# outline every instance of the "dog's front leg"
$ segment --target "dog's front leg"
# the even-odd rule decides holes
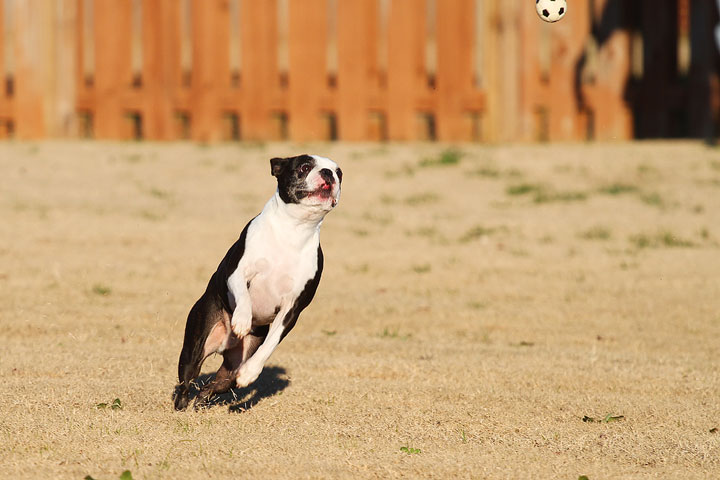
[[[293,308],[281,308],[270,326],[267,336],[264,341],[258,348],[253,355],[244,362],[239,369],[237,374],[236,381],[237,386],[241,388],[249,385],[257,379],[261,372],[265,364],[283,337],[283,333],[287,327],[293,324],[292,320],[294,313]]]
[[[233,275],[228,280],[228,289],[231,296],[231,301],[234,301],[235,305],[232,315],[231,322],[232,331],[240,338],[246,336],[250,331],[252,327],[252,304],[248,289],[248,281],[244,275]]]

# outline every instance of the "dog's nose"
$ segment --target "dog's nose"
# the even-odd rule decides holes
[[[331,184],[335,182],[335,179],[333,173],[330,169],[324,168],[319,171],[319,173],[321,176],[326,182]]]

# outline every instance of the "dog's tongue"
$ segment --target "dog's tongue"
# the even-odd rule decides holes
[[[328,184],[326,183],[321,186],[322,191],[323,190],[330,190],[331,188],[332,187]]]

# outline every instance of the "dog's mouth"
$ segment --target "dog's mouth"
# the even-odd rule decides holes
[[[335,193],[334,185],[328,183],[324,183],[312,190],[301,190],[295,191],[299,198],[303,198],[320,200],[323,204],[330,200],[333,208],[337,203],[337,199]]]
[[[328,198],[333,196],[333,188],[332,184],[324,183],[313,192],[314,194],[323,198]]]
[[[314,189],[310,190],[304,189],[295,191],[299,196],[306,197],[312,197],[329,198],[334,196],[333,194],[334,192],[333,185],[328,183],[324,183]]]

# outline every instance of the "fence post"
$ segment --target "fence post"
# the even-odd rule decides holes
[[[179,10],[177,0],[143,0],[142,6],[143,10],[142,40],[143,50],[142,81],[142,98],[145,138],[153,140],[170,140],[174,138],[173,123],[173,96],[177,91],[180,82],[179,59],[180,42],[179,33]]]
[[[473,139],[468,114],[463,103],[468,96],[472,87],[473,66],[474,20],[474,0],[442,0],[437,2],[437,46],[438,54],[437,77],[437,121],[438,139],[442,141],[467,141]]]
[[[243,140],[266,140],[278,133],[272,131],[271,115],[271,98],[279,91],[278,62],[278,18],[277,1],[268,1],[246,0],[241,2],[241,63],[240,67],[242,99],[241,126]]]
[[[48,92],[46,88],[51,67],[49,63],[53,58],[49,55],[49,45],[50,27],[52,26],[51,5],[41,3],[40,8],[35,8],[27,2],[16,2],[9,8],[14,8],[14,28],[15,32],[13,86],[14,117],[16,136],[22,139],[40,138],[47,135],[45,100]]]
[[[289,0],[289,122],[290,138],[295,141],[303,141],[323,139],[324,126],[322,121],[320,107],[322,94],[327,90],[327,52],[326,48],[327,28],[327,0]]]
[[[415,140],[417,136],[417,113],[415,107],[417,96],[425,76],[424,56],[425,52],[425,22],[426,16],[424,0],[392,0],[389,15],[387,68],[388,92],[388,135],[390,140]]]
[[[230,80],[229,63],[229,33],[228,4],[220,0],[193,0],[192,4],[193,58],[191,87],[192,95],[191,103],[192,119],[192,139],[204,141],[220,140],[221,135],[221,92],[227,89]]]
[[[373,55],[369,35],[371,31],[370,26],[372,22],[377,22],[377,12],[374,7],[378,0],[338,0],[337,34],[338,62],[338,95],[337,100],[339,131],[339,139],[350,141],[358,141],[367,139],[368,114],[368,100],[370,73],[370,62]]]
[[[94,126],[96,137],[106,139],[127,139],[131,137],[127,117],[122,105],[122,95],[128,90],[131,80],[131,2],[112,0],[95,0],[94,12],[95,66],[94,84],[95,94],[95,122]]]

